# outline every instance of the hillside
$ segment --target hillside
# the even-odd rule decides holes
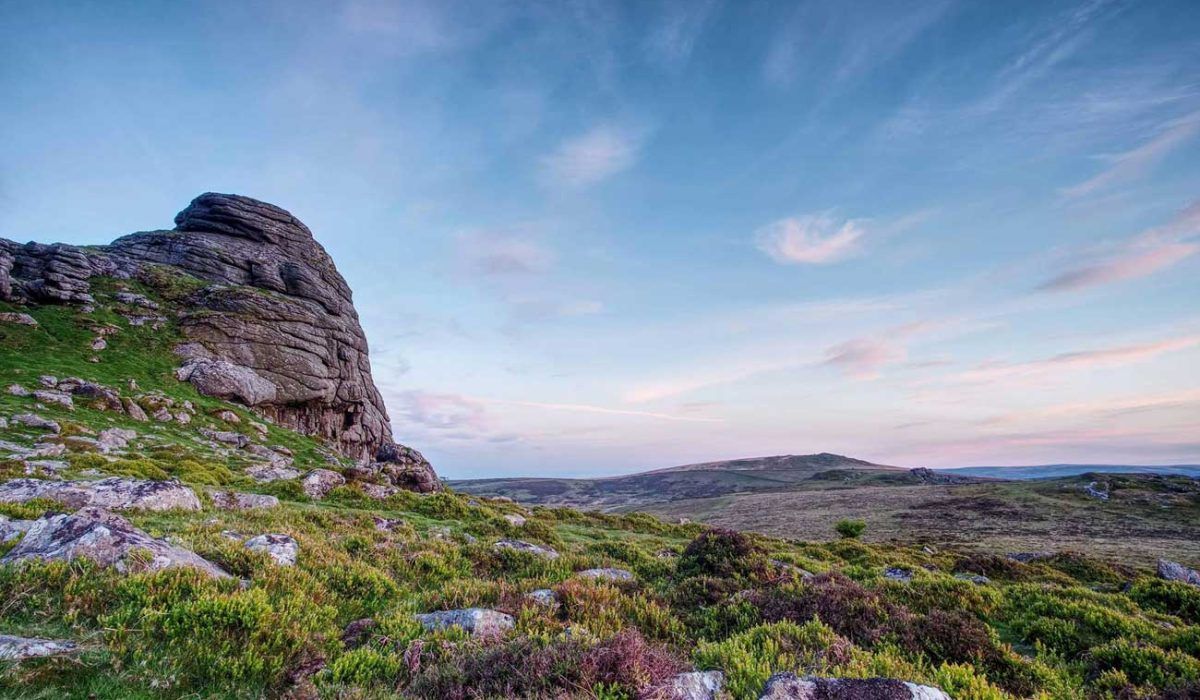
[[[1004,479],[1041,479],[1077,476],[1087,473],[1169,475],[1200,478],[1200,465],[1120,465],[1098,464],[1053,464],[1029,466],[983,466],[952,468],[944,471],[952,474]]]
[[[916,485],[935,479],[965,483],[982,480],[972,476],[939,476],[925,470],[910,470],[827,453],[808,455],[787,455],[693,464],[615,477],[591,479],[509,478],[448,481],[454,489],[478,495],[509,497],[522,503],[565,506],[601,510],[633,510],[667,502],[720,497],[735,494],[834,489],[871,485]]]
[[[345,283],[303,225],[279,208],[243,198],[205,194],[177,218],[177,230],[134,235],[110,247],[81,248],[0,242],[0,431],[0,696],[19,698],[680,698],[907,698],[967,700],[1192,697],[1200,687],[1200,577],[1184,566],[1108,559],[1072,552],[1009,554],[1002,546],[969,552],[945,544],[913,545],[818,537],[839,515],[783,538],[668,523],[645,514],[607,514],[519,504],[444,490],[420,453],[394,443]],[[928,474],[819,456],[763,461],[747,468],[670,470],[642,477],[765,485],[753,498],[795,497],[778,489],[796,481],[831,484],[814,495],[980,488],[991,485],[917,486]],[[1154,504],[1167,510],[1195,498],[1176,481],[1163,481]],[[1112,503],[1124,504],[1125,482],[1105,482]],[[1072,491],[1061,503],[1084,507]]]

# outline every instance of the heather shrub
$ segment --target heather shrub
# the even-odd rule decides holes
[[[708,529],[692,540],[682,554],[677,565],[677,574],[682,577],[703,576],[739,580],[750,580],[765,577],[769,570],[765,549],[746,534],[726,529]]]
[[[1200,660],[1178,651],[1165,651],[1152,645],[1120,639],[1092,649],[1089,654],[1090,670],[1096,674],[1111,670],[1122,672],[1134,685],[1151,685],[1157,687],[1176,686],[1200,680]]]
[[[697,668],[723,670],[726,676],[726,688],[733,698],[756,698],[766,680],[775,672],[802,669],[821,674],[830,672],[837,667],[849,663],[859,653],[848,640],[841,637],[828,626],[815,620],[801,625],[786,621],[763,624],[720,641],[700,643],[692,656]]]
[[[1174,616],[1193,624],[1200,624],[1200,588],[1179,581],[1167,581],[1155,578],[1139,578],[1128,592],[1129,597],[1136,601],[1143,608]]]

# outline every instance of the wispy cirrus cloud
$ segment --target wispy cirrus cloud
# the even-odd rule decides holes
[[[1159,134],[1142,145],[1128,151],[1107,158],[1111,164],[1105,170],[1086,180],[1070,187],[1064,188],[1061,192],[1068,197],[1081,197],[1091,195],[1117,184],[1131,180],[1145,174],[1172,152],[1188,142],[1200,132],[1200,110],[1172,122]]]
[[[1190,334],[1150,342],[1061,353],[1043,359],[1014,363],[987,363],[955,376],[953,380],[967,383],[1042,377],[1048,374],[1127,365],[1146,361],[1168,353],[1184,350],[1200,345],[1200,334]]]
[[[638,136],[629,130],[612,125],[599,125],[582,134],[563,141],[554,152],[544,157],[542,161],[543,176],[550,182],[575,187],[585,187],[596,184],[632,167],[637,159],[640,142]]]
[[[708,423],[723,422],[723,419],[706,417],[686,416],[657,412],[614,408],[589,404],[512,400],[485,398],[474,399],[482,403],[496,404],[572,413],[585,413],[653,419],[671,421]]]
[[[1200,200],[1182,211],[1166,224],[1146,230],[1120,246],[1116,251],[1105,254],[1093,262],[1072,268],[1055,275],[1038,286],[1038,290],[1050,292],[1075,291],[1143,277],[1168,268],[1199,252],[1200,244],[1192,240],[1200,235]]]
[[[647,37],[646,48],[651,59],[668,68],[678,68],[686,64],[692,54],[698,40],[714,12],[720,4],[719,0],[689,0],[684,2],[669,2],[665,4],[661,19]]]
[[[861,252],[862,240],[867,233],[865,220],[857,219],[839,220],[826,214],[784,218],[759,229],[755,235],[757,247],[777,262],[788,264],[829,264],[850,258]]]
[[[456,242],[459,261],[468,273],[492,277],[521,276],[546,272],[554,264],[555,256],[551,251],[533,238],[503,231],[476,231],[459,235]]]

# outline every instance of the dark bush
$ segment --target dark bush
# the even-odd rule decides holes
[[[814,576],[802,584],[760,591],[755,594],[755,601],[759,606],[764,620],[772,622],[785,620],[802,623],[817,617],[839,634],[860,645],[873,645],[893,630],[899,630],[903,637],[911,633],[914,616],[901,606],[889,604],[877,592],[869,590],[840,573],[827,573]]]
[[[702,576],[732,579],[759,579],[764,577],[769,569],[764,548],[745,534],[727,529],[710,529],[702,533],[690,542],[680,558],[677,568],[678,573],[683,577]]]
[[[1143,578],[1136,582],[1129,591],[1129,596],[1143,608],[1148,609],[1178,617],[1190,623],[1200,623],[1200,588],[1181,582],[1147,578]]]
[[[856,539],[861,537],[867,526],[865,521],[861,520],[848,519],[844,519],[837,522],[835,526],[835,530],[841,537],[849,539]]]

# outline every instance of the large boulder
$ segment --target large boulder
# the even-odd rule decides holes
[[[202,506],[194,491],[177,481],[154,481],[115,477],[93,481],[53,481],[34,479],[16,479],[0,484],[0,502],[26,502],[34,499],[43,498],[60,502],[72,508],[91,506],[114,510],[137,509],[161,511],[177,509],[186,510],[199,510]]]
[[[72,560],[78,558],[90,559],[104,566],[111,566],[122,572],[144,570],[153,571],[177,567],[191,567],[215,577],[230,576],[219,567],[192,552],[154,538],[136,528],[123,517],[99,508],[88,507],[71,514],[62,514],[45,517],[34,522],[20,542],[0,560],[3,564],[32,560]]]
[[[346,456],[365,462],[391,460],[376,458],[382,448],[393,445],[389,418],[371,374],[367,342],[353,304],[351,291],[331,259],[306,226],[285,209],[238,195],[207,193],[196,198],[175,217],[175,229],[134,233],[105,246],[22,244],[0,238],[0,301],[92,304],[94,300],[89,280],[96,276],[151,278],[160,266],[170,266],[210,284],[188,296],[178,322],[186,341],[178,350],[191,364],[180,374],[203,392],[244,403],[276,424],[325,439]],[[436,489],[436,479],[423,458],[397,467],[396,486],[426,490]],[[124,307],[131,322],[143,322],[154,302],[126,290],[114,299]]]
[[[951,700],[949,695],[937,688],[894,679],[877,678],[863,679],[828,678],[809,676],[798,676],[792,673],[780,673],[772,676],[765,685],[759,700]]]
[[[282,566],[294,566],[299,553],[299,543],[291,536],[280,534],[262,534],[247,540],[244,545],[249,550],[263,552],[270,556],[275,562]]]

